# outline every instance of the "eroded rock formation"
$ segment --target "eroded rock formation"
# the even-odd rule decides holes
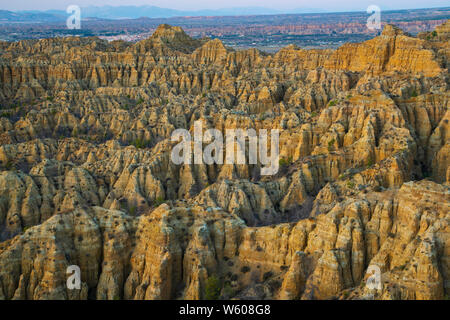
[[[450,239],[449,234],[450,190],[449,31],[448,22],[431,33],[413,37],[389,24],[378,37],[363,43],[344,45],[336,50],[303,50],[291,45],[272,55],[255,50],[234,51],[217,40],[195,40],[186,35],[181,28],[161,25],[150,39],[133,44],[119,41],[109,43],[96,38],[74,38],[34,40],[0,44],[0,169],[0,299],[203,299],[211,276],[220,280],[222,298],[305,299],[443,299],[450,294]],[[280,170],[275,176],[261,176],[260,165],[174,164],[169,156],[174,146],[170,133],[179,128],[193,130],[194,121],[201,121],[205,129],[280,129]],[[66,268],[77,264],[81,270],[82,285],[80,290],[68,290]],[[382,289],[371,289],[366,285],[369,265],[381,270]]]

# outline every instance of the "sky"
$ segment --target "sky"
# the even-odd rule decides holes
[[[66,9],[68,5],[75,4],[81,7],[93,5],[99,6],[108,5],[118,6],[121,5],[152,5],[164,8],[184,10],[215,9],[237,7],[251,7],[256,6],[284,10],[302,8],[317,8],[328,11],[364,11],[371,4],[379,6],[382,10],[439,7],[450,6],[449,0],[368,0],[294,0],[16,0],[12,1],[6,0],[0,0],[0,10],[31,10]]]

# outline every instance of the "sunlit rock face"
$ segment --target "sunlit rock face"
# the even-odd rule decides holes
[[[272,55],[253,49],[235,52],[217,40],[198,40],[188,37],[181,28],[161,25],[150,38],[135,44],[118,41],[108,43],[97,38],[75,38],[32,40],[0,44],[0,299],[205,299],[212,278],[218,279],[221,299],[442,299],[450,295],[450,196],[449,21],[432,32],[414,37],[388,24],[380,36],[360,44],[346,44],[336,50],[304,50],[291,45]],[[261,164],[174,164],[171,158],[173,130],[180,129],[194,130],[194,122],[201,121],[204,129],[216,129],[225,135],[227,129],[279,130],[279,170],[275,175],[261,176]],[[67,288],[67,266],[78,265],[81,271],[80,290]],[[368,285],[373,269],[379,270],[381,285],[377,290]]]

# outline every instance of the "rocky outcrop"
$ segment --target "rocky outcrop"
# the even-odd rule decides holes
[[[428,35],[412,36],[388,24],[380,36],[360,44],[347,44],[336,50],[304,50],[291,45],[272,55],[254,49],[237,51],[227,48],[218,40],[198,40],[188,37],[181,28],[161,25],[151,37],[135,44],[88,38],[30,40],[1,45],[0,69],[0,299],[204,299],[211,278],[218,280],[221,299],[441,299],[449,295],[449,239],[448,234],[450,191],[448,60],[447,23]],[[203,130],[216,129],[224,135],[227,129],[280,130],[279,171],[273,176],[261,176],[261,164],[174,164],[171,160],[173,130],[183,128],[193,132],[195,120],[202,122]],[[73,264],[81,268],[81,289],[68,290],[66,269]],[[367,282],[374,267],[381,271],[382,289],[373,289]]]

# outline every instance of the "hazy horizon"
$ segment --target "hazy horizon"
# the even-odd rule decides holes
[[[1,10],[19,11],[24,10],[63,10],[72,4],[78,5],[82,7],[93,6],[141,6],[146,5],[170,9],[196,11],[197,10],[218,9],[235,8],[258,7],[280,10],[309,9],[317,9],[331,12],[346,11],[365,11],[368,6],[373,4],[378,6],[383,10],[410,9],[441,7],[449,7],[448,0],[433,0],[426,2],[415,0],[402,0],[393,2],[388,0],[371,1],[358,1],[358,2],[347,0],[338,1],[322,0],[317,0],[313,2],[300,0],[280,0],[276,1],[264,0],[231,0],[212,3],[211,1],[201,0],[194,0],[190,1],[182,0],[173,0],[169,1],[157,0],[150,1],[146,0],[73,0],[42,0],[38,2],[30,0],[17,0],[13,2],[4,3],[0,5]]]

